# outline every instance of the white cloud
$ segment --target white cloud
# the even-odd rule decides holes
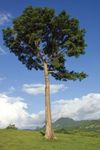
[[[45,112],[43,111],[38,112],[40,113],[34,114],[34,113],[31,115],[32,119],[32,124],[33,122],[32,126],[36,127],[34,128],[44,126],[45,114]]]
[[[39,113],[35,114],[34,113],[30,114],[29,115],[28,109],[28,105],[25,103],[23,98],[19,97],[12,97],[1,93],[0,96],[0,128],[4,128],[10,124],[14,124],[19,128],[35,128],[43,125],[44,123],[44,111],[40,111]],[[75,98],[71,100],[59,100],[52,103],[52,115],[53,121],[56,120],[61,117],[68,117],[72,118],[76,120],[93,119],[100,119],[100,94],[92,93],[89,94],[80,98]]]
[[[23,91],[29,94],[36,95],[40,94],[44,94],[45,92],[45,85],[43,84],[24,84],[22,88]],[[64,90],[68,87],[66,87],[62,84],[51,84],[50,87],[50,92],[53,94],[58,92],[62,90]]]
[[[14,124],[19,128],[36,128],[37,126],[41,126],[43,123],[43,119],[44,115],[41,114],[44,114],[44,112],[40,112],[37,114],[29,114],[27,110],[28,107],[26,103],[22,101],[24,100],[24,99],[20,97],[11,97],[4,94],[0,94],[0,128],[4,128],[8,126],[10,124]]]
[[[11,20],[11,16],[12,17],[10,13],[4,12],[0,12],[0,25],[3,25]]]
[[[100,94],[91,93],[87,95],[80,98],[75,98],[71,100],[63,100],[55,101],[53,104],[53,119],[55,120],[61,117],[68,117],[72,118],[76,120],[80,120],[93,119],[100,119]]]
[[[6,53],[0,46],[0,55],[2,55],[6,54]]]

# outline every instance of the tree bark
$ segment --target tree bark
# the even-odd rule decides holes
[[[50,98],[50,85],[48,75],[48,66],[46,62],[44,64],[44,69],[45,83],[45,129],[46,127],[45,132],[45,138],[48,139],[53,139],[54,137],[54,133],[52,127],[51,113]]]

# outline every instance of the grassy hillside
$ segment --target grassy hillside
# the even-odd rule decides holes
[[[72,119],[68,118],[61,118],[59,119],[53,123],[53,128],[58,129],[64,128],[62,129],[69,128],[71,126],[72,127],[75,123],[76,122]]]
[[[81,132],[83,133],[65,134],[57,134],[57,139],[52,141],[53,140],[49,141],[45,140],[43,136],[38,132],[32,131],[28,131],[10,130],[0,130],[0,150],[99,150],[100,148],[100,135],[97,133],[89,133]]]
[[[89,131],[96,131],[100,132],[100,120],[91,120],[77,121],[72,120],[74,119],[66,118],[61,118],[59,119],[55,122],[53,124],[53,128],[56,130],[67,130],[65,131],[74,130]]]

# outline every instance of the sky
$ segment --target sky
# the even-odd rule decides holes
[[[99,17],[100,11],[100,1],[98,0],[53,0],[0,0],[0,128],[5,128],[7,125],[15,123],[18,128],[34,128],[43,125],[44,121],[44,72],[32,70],[32,71],[27,70],[27,68],[19,62],[17,58],[14,54],[10,53],[8,48],[4,44],[2,33],[2,29],[12,25],[12,19],[20,16],[22,12],[27,6],[31,5],[34,7],[49,7],[54,9],[57,14],[64,10],[69,13],[71,17],[75,17],[79,19],[81,28],[85,28],[86,32],[85,37],[85,41],[87,45],[85,50],[86,54],[76,59],[71,57],[68,61],[67,66],[69,70],[82,71],[86,72],[88,75],[88,77],[82,81],[66,81],[68,82],[57,81],[52,77],[50,75],[51,91],[51,98],[52,116],[52,120],[54,121],[61,117],[68,117],[72,118],[76,120],[95,119],[100,119],[100,71],[99,67],[100,61],[100,21]]]

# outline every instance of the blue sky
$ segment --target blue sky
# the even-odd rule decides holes
[[[87,96],[91,96],[90,92],[91,93],[95,95],[97,98],[96,94],[100,94],[100,81],[99,83],[100,73],[99,67],[100,61],[100,25],[100,21],[99,17],[100,13],[100,1],[98,0],[76,0],[78,1],[72,0],[31,0],[1,0],[0,3],[0,90],[1,98],[3,94],[4,95],[8,96],[9,98],[14,97],[19,97],[23,98],[24,103],[28,105],[27,112],[27,113],[32,114],[39,114],[39,112],[44,110],[44,95],[42,90],[41,92],[41,88],[43,89],[44,80],[44,76],[43,72],[38,72],[34,70],[30,71],[27,70],[24,65],[21,64],[13,54],[10,54],[8,49],[3,45],[2,33],[1,29],[11,25],[11,19],[16,17],[17,16],[21,15],[21,13],[26,6],[31,5],[35,7],[45,7],[43,6],[54,8],[57,14],[58,13],[63,9],[65,10],[73,17],[75,17],[79,19],[81,27],[86,29],[86,33],[85,40],[87,45],[86,50],[86,54],[77,59],[71,58],[73,59],[69,59],[68,66],[69,69],[73,69],[77,71],[85,71],[88,75],[87,79],[84,79],[82,82],[76,81],[75,82],[71,81],[65,82],[57,81],[51,77],[50,76],[50,81],[52,85],[51,98],[51,104],[53,105],[54,101],[56,102],[63,100],[66,102],[73,100],[74,103],[75,98],[77,98],[81,101],[82,97]],[[32,93],[37,86],[41,94],[37,93],[37,94]],[[28,87],[30,91],[27,92],[27,89],[24,87]],[[100,99],[100,96],[97,101],[97,103]],[[67,115],[64,114],[66,117]],[[92,98],[95,99],[95,97]],[[27,84],[26,86],[24,85]],[[100,102],[99,105],[100,107]],[[83,119],[85,118],[80,118]]]

